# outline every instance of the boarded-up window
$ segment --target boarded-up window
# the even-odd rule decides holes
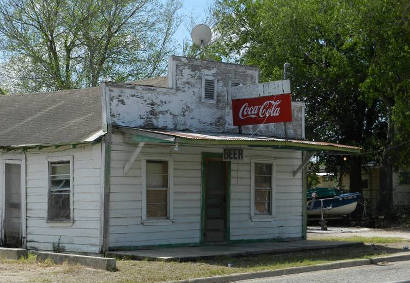
[[[272,212],[272,164],[266,163],[255,163],[255,185],[254,183],[255,189],[255,214],[262,215],[270,215]]]
[[[146,182],[147,187],[146,198],[146,212],[147,218],[168,218],[168,198],[169,194],[168,161],[154,161],[150,160],[146,162]]]
[[[71,219],[70,211],[71,213],[70,204],[71,186],[71,182],[70,161],[58,161],[56,162],[49,162],[49,183],[48,206],[48,220],[55,221],[64,221]]]

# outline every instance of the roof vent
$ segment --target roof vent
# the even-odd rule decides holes
[[[202,96],[203,101],[214,102],[216,101],[216,89],[217,91],[216,79],[209,77],[207,78],[203,78],[202,87],[203,91]]]

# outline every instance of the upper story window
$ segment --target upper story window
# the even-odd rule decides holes
[[[202,101],[211,102],[216,102],[217,92],[217,80],[214,78],[210,76],[203,76],[202,79]]]
[[[72,160],[63,159],[56,161],[49,161],[49,180],[48,203],[48,212],[47,219],[50,221],[68,221],[72,219]]]

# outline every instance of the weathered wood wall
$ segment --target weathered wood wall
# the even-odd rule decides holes
[[[30,150],[26,152],[26,168],[27,226],[27,248],[32,249],[49,250],[53,250],[53,243],[55,246],[59,242],[61,247],[69,251],[94,252],[100,252],[102,238],[100,236],[101,224],[100,220],[101,210],[101,201],[102,191],[101,176],[102,172],[101,147],[100,143],[95,145],[79,146],[74,149],[70,147],[62,147],[55,149]],[[73,157],[74,180],[73,189],[73,217],[74,221],[71,223],[51,223],[47,221],[48,193],[48,159],[56,157],[66,157],[69,156]],[[0,155],[0,164],[3,164],[2,160],[7,159],[24,159],[24,155],[20,153],[16,154],[9,153]],[[4,174],[0,174],[0,183],[3,183]]]
[[[201,217],[201,152],[213,152],[222,153],[222,147],[212,146],[200,147],[179,145],[179,150],[175,151],[173,145],[146,144],[125,177],[123,168],[138,145],[125,143],[122,134],[114,133],[113,138],[111,161],[111,174],[109,216],[109,248],[113,248],[150,245],[169,244],[200,243]],[[301,161],[301,152],[288,150],[258,149],[252,149],[244,147],[245,160],[232,162],[231,169],[230,232],[232,240],[282,238],[300,238],[302,233],[302,182],[300,173],[296,176],[292,177],[292,171],[296,169]],[[142,220],[142,190],[141,161],[145,158],[173,158],[174,169],[173,222],[164,225],[144,224]],[[251,159],[273,160],[276,165],[276,199],[274,205],[277,216],[270,221],[257,222],[250,219],[250,174]]]

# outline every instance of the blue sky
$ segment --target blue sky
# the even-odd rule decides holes
[[[183,15],[183,20],[177,31],[175,35],[176,40],[180,45],[185,40],[190,40],[190,31],[193,27],[192,24],[204,23],[208,14],[208,8],[213,2],[213,0],[182,0],[182,7],[179,13]],[[193,23],[190,22],[193,21]]]

